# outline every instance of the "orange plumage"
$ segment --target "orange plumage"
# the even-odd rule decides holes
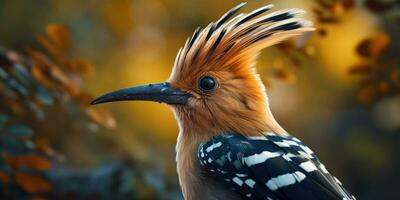
[[[192,37],[188,39],[184,47],[179,50],[170,78],[166,83],[129,88],[112,92],[96,99],[93,104],[115,101],[134,100],[147,100],[168,103],[173,109],[180,128],[176,149],[177,153],[177,168],[183,194],[186,200],[200,200],[204,197],[215,199],[233,199],[232,192],[217,189],[222,185],[208,182],[203,176],[201,168],[196,156],[199,145],[218,135],[226,133],[235,133],[247,136],[260,136],[269,132],[280,135],[287,135],[286,131],[276,122],[269,108],[268,100],[265,89],[255,68],[257,56],[262,49],[280,42],[285,39],[313,30],[311,23],[301,18],[304,11],[297,9],[280,10],[269,14],[262,14],[271,9],[271,5],[265,6],[247,14],[240,14],[228,20],[245,4],[241,4],[231,10],[215,23],[211,23],[205,29],[197,29]],[[211,87],[205,90],[202,86],[204,80],[205,87]]]
[[[247,14],[241,14],[227,22],[227,16],[245,4],[241,4],[225,15],[215,23],[212,23],[202,30],[198,29],[192,37],[188,39],[185,45],[178,53],[172,74],[168,81],[175,87],[186,91],[194,95],[187,106],[175,106],[176,114],[183,127],[195,132],[201,132],[209,134],[215,134],[229,131],[249,135],[256,135],[271,131],[282,134],[286,133],[276,122],[270,112],[265,89],[255,69],[255,62],[260,50],[277,43],[287,38],[312,30],[310,22],[298,18],[304,11],[297,9],[282,10],[263,16],[256,16],[273,7],[269,5]],[[219,87],[212,94],[203,93],[198,87],[199,78],[207,75],[216,78]],[[275,21],[265,20],[288,13],[294,15],[284,20]],[[290,30],[280,30],[278,27],[294,23],[299,24],[298,28]]]
[[[269,108],[268,100],[264,86],[255,68],[256,60],[260,50],[288,38],[313,30],[311,23],[298,17],[305,12],[297,8],[278,11],[262,16],[258,16],[273,6],[267,5],[248,14],[240,14],[229,21],[223,23],[230,14],[243,5],[242,4],[227,13],[217,23],[212,23],[202,30],[198,29],[192,37],[188,39],[184,47],[179,50],[172,73],[168,81],[174,88],[178,88],[192,94],[193,98],[189,99],[188,105],[172,105],[173,109],[180,126],[180,132],[176,149],[177,153],[178,171],[182,189],[185,199],[196,200],[200,192],[205,191],[204,180],[198,179],[199,168],[194,155],[199,144],[208,140],[213,136],[229,132],[233,132],[249,136],[261,135],[270,132],[285,135],[286,131],[276,122]],[[210,93],[204,92],[198,87],[199,79],[205,76],[214,77],[218,83],[217,89]],[[297,28],[289,30],[281,30],[276,27],[283,27],[289,24],[298,24]],[[280,16],[288,14],[288,19],[273,21],[265,20]]]

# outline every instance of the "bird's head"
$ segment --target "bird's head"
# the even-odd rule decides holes
[[[271,5],[265,6],[247,14],[240,14],[229,20],[245,3],[242,3],[225,14],[222,18],[203,29],[197,29],[193,35],[186,42],[185,46],[179,50],[170,78],[165,83],[144,85],[115,91],[104,95],[94,100],[92,104],[117,101],[136,100],[143,100],[167,103],[173,108],[181,129],[188,129],[192,132],[214,134],[230,131],[248,135],[260,134],[270,131],[284,134],[284,131],[275,120],[270,112],[265,88],[256,72],[255,65],[256,58],[260,50],[288,38],[313,30],[309,22],[298,17],[304,12],[298,9],[289,9],[274,12],[270,14],[261,15],[273,7]]]

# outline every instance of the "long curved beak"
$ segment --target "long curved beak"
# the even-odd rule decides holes
[[[186,104],[188,100],[192,95],[186,92],[174,88],[167,82],[163,83],[153,84],[133,87],[119,90],[108,93],[97,98],[91,102],[92,105],[109,102],[122,101],[131,101],[136,100],[151,101],[170,104]]]

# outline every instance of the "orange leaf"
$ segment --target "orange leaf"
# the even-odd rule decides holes
[[[21,155],[23,156],[7,157],[9,156],[5,157],[6,164],[7,163],[12,169],[16,170],[23,165],[36,170],[43,171],[49,170],[51,165],[49,161],[45,158],[40,156],[34,155]]]
[[[41,171],[46,171],[50,169],[51,165],[48,159],[45,158],[41,156],[33,155],[25,155],[23,156],[19,156],[18,159],[19,159],[21,164],[25,165],[33,169]]]
[[[42,192],[48,192],[52,190],[52,187],[48,181],[38,176],[31,175],[23,172],[16,171],[15,174],[15,180],[18,186],[22,187],[21,188],[29,193]]]
[[[1,182],[5,183],[9,181],[9,177],[8,176],[5,172],[1,171],[0,172],[0,182]]]
[[[367,58],[371,58],[376,59],[380,57],[384,51],[389,45],[391,40],[389,36],[385,33],[382,32],[375,35],[362,41],[358,46],[357,48],[357,52],[362,56]]]
[[[22,105],[20,101],[17,101],[13,98],[5,98],[2,103],[3,103],[9,107],[14,115],[17,116],[24,116],[26,113],[26,107]]]
[[[287,70],[283,69],[279,69],[275,70],[274,76],[279,79],[286,82],[290,83],[294,83],[296,81],[296,77],[295,74]]]
[[[379,89],[375,84],[370,84],[365,86],[359,91],[358,98],[358,99],[361,103],[366,104],[370,103],[377,97]]]
[[[87,61],[83,59],[74,59],[69,62],[69,65],[71,69],[79,72],[86,75],[94,75],[95,71],[93,66]]]
[[[280,50],[284,52],[288,52],[288,51],[293,49],[295,47],[293,42],[289,41],[285,41],[285,42],[280,43],[274,46],[276,47]]]
[[[45,86],[50,87],[52,84],[50,80],[46,77],[40,69],[39,67],[35,66],[33,66],[31,72],[32,70],[32,76],[40,83]]]
[[[31,197],[31,200],[46,200],[46,198],[39,196],[35,196]]]
[[[390,79],[393,83],[398,84],[400,84],[400,70],[398,69],[393,69],[390,74]]]
[[[357,64],[351,67],[350,68],[348,71],[349,74],[367,74],[372,72],[372,67],[370,65],[362,63],[363,64]]]
[[[334,3],[331,8],[331,12],[332,14],[335,18],[340,17],[344,14],[345,10],[345,8],[343,4],[341,3],[343,2],[338,1]]]
[[[47,69],[49,68],[51,64],[49,59],[43,54],[40,52],[36,51],[32,49],[29,49],[27,50],[29,54],[34,62],[34,65],[38,67],[42,70]]]
[[[65,50],[69,49],[70,45],[70,37],[68,28],[66,26],[59,24],[50,24],[46,26],[46,32],[49,37],[52,41],[53,42],[64,50]]]
[[[14,157],[9,157],[8,155],[4,155],[4,159],[7,164],[11,169],[16,170],[21,166],[21,163],[18,161],[20,160]]]
[[[68,77],[59,67],[55,66],[54,65],[51,69],[51,77],[61,83],[68,93],[75,97],[76,96],[80,94],[81,92],[78,84]]]
[[[62,52],[60,48],[53,43],[48,40],[50,39],[48,39],[43,36],[39,36],[37,39],[38,41],[50,54],[55,55],[61,55]]]
[[[116,122],[115,120],[110,113],[104,110],[98,111],[100,110],[87,109],[87,114],[91,119],[97,123],[102,125],[106,127],[107,128],[112,129],[116,127]]]
[[[49,143],[50,142],[46,139],[36,139],[34,142],[36,147],[39,151],[44,152],[48,151],[48,149],[51,149]]]

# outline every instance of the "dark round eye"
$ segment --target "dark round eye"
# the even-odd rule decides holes
[[[212,77],[208,76],[205,76],[200,79],[199,84],[200,89],[202,89],[202,90],[207,92],[211,91],[215,89],[217,84],[216,80]]]

